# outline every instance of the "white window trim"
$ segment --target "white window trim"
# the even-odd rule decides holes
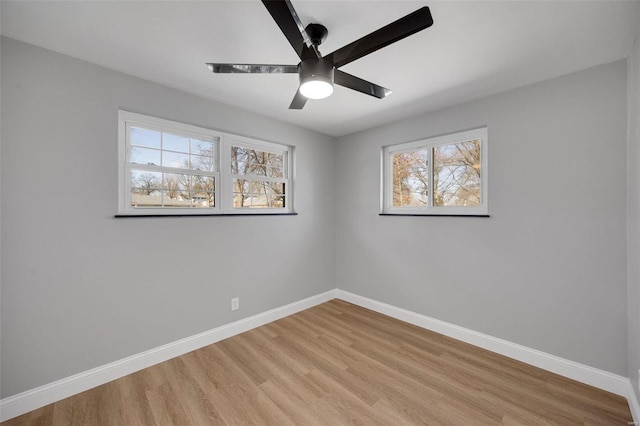
[[[127,111],[119,110],[118,115],[118,216],[174,216],[187,215],[191,216],[232,214],[237,215],[294,214],[294,147],[231,134]],[[199,208],[148,207],[140,208],[131,207],[131,192],[129,175],[131,166],[127,161],[126,155],[131,126],[138,126],[149,129],[185,135],[206,140],[217,140],[215,149],[217,162],[214,172],[198,172],[196,173],[215,177],[215,207]],[[267,181],[286,182],[285,208],[234,208],[231,166],[231,147],[235,144],[268,152],[285,154],[286,179],[266,178]],[[259,176],[249,176],[246,178],[261,180]],[[145,169],[145,165],[135,165],[136,168]],[[177,173],[185,169],[176,169]]]
[[[483,216],[488,216],[488,137],[487,126],[475,129],[438,136],[405,143],[382,147],[381,160],[381,213],[392,215],[415,215],[436,216],[440,215]],[[433,174],[432,147],[477,139],[481,140],[481,196],[482,204],[478,206],[432,206],[433,195],[432,172]],[[419,148],[429,149],[428,161],[430,185],[428,206],[420,207],[400,207],[392,205],[393,195],[392,154],[415,150]]]

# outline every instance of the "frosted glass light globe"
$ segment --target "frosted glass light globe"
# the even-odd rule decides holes
[[[300,89],[300,93],[304,96],[310,99],[321,99],[325,98],[329,96],[333,93],[333,86],[330,82],[320,79],[309,79],[301,84]]]

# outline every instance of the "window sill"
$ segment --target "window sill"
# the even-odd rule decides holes
[[[380,213],[379,216],[410,216],[441,217],[477,217],[488,218],[492,216],[486,214],[418,214],[396,213]]]
[[[129,215],[125,214],[119,214],[113,216],[117,219],[122,218],[149,218],[172,217],[197,217],[236,216],[294,216],[299,214],[294,212],[295,213],[232,213],[210,214],[142,214],[133,214]]]

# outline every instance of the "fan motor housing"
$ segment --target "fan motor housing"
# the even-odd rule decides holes
[[[333,63],[323,58],[318,59],[314,58],[310,58],[301,62],[299,68],[299,75],[301,84],[311,79],[322,79],[333,84],[334,80],[334,68]]]

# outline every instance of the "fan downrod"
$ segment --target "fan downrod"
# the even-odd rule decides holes
[[[305,30],[309,38],[314,45],[317,46],[321,45],[323,41],[327,38],[328,32],[327,28],[320,24],[311,23],[306,26]]]

